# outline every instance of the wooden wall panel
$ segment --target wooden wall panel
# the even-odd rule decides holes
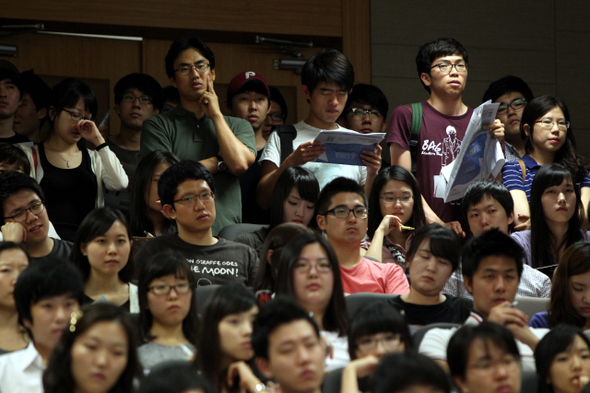
[[[370,1],[347,0],[343,0],[342,4],[343,10],[343,24],[342,28],[343,46],[342,50],[352,63],[355,71],[355,83],[371,83],[371,55],[370,36]]]
[[[64,22],[132,26],[147,26],[163,28],[179,29],[288,34],[296,34],[340,37],[342,30],[342,19],[341,0],[299,0],[295,1],[277,0],[217,0],[213,1],[197,0],[143,0],[141,3],[115,0],[68,0],[52,1],[42,0],[16,1],[2,0],[2,18],[28,19],[41,21],[48,20]]]

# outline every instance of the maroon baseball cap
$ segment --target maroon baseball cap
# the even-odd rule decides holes
[[[227,101],[230,102],[234,95],[241,91],[248,90],[243,87],[250,84],[254,85],[255,83],[257,86],[251,89],[265,95],[270,98],[270,92],[267,84],[265,80],[258,74],[253,71],[245,71],[238,74],[232,78],[228,87],[227,94]]]

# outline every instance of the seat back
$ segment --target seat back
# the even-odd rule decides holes
[[[219,232],[219,237],[232,241],[240,235],[244,233],[254,232],[264,227],[268,227],[268,225],[257,224],[245,223],[238,224],[232,224],[225,227]]]

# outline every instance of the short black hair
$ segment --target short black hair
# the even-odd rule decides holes
[[[514,210],[514,203],[511,195],[508,189],[501,183],[491,178],[489,179],[482,179],[475,182],[470,185],[464,195],[461,203],[461,207],[464,218],[467,219],[469,209],[482,201],[486,196],[495,199],[505,209],[506,216],[510,216]]]
[[[466,64],[469,64],[467,51],[460,42],[453,38],[440,38],[435,41],[429,42],[421,46],[416,57],[416,62],[418,74],[420,76],[424,73],[430,75],[432,63],[438,58],[445,56],[455,55],[462,56]],[[421,81],[425,89],[430,93],[430,87],[426,85]]]
[[[423,241],[429,238],[430,246],[429,244],[430,252],[436,257],[446,259],[451,263],[453,271],[458,269],[461,256],[461,243],[459,237],[451,228],[445,227],[437,223],[432,223],[417,230],[411,244],[406,256],[406,261],[411,262]]]
[[[16,249],[23,251],[29,261],[30,257],[30,256],[26,248],[22,243],[18,243],[10,241],[0,241],[0,255],[5,251]]]
[[[413,344],[412,337],[406,320],[392,304],[382,300],[370,302],[367,306],[360,309],[351,319],[348,334],[348,349],[351,360],[357,359],[356,352],[358,345],[358,340],[364,336],[372,335],[385,332],[393,333],[399,335],[400,340],[404,345],[405,352],[413,348]]]
[[[253,324],[252,344],[256,357],[268,359],[268,343],[270,335],[280,326],[301,320],[307,321],[312,327],[318,339],[320,335],[318,326],[308,313],[304,310],[293,300],[284,295],[275,298],[263,306],[260,310]]]
[[[30,95],[37,111],[41,109],[49,109],[50,104],[51,88],[32,70],[25,71],[20,74],[21,86],[21,98],[26,94]],[[41,122],[42,125],[48,117],[48,115]]]
[[[76,300],[80,306],[84,303],[84,284],[81,274],[75,266],[68,261],[54,256],[47,256],[30,264],[18,277],[14,291],[14,295],[18,318],[19,323],[24,327],[24,320],[32,321],[31,308],[33,305],[44,299],[57,296],[67,295]]]
[[[161,110],[163,103],[163,94],[161,85],[150,75],[142,73],[132,73],[121,78],[116,84],[114,88],[115,103],[119,105],[126,91],[134,88],[140,91],[147,96],[151,98],[154,109]]]
[[[442,368],[431,359],[421,354],[411,351],[402,353],[385,355],[380,360],[376,370],[371,378],[372,393],[393,393],[405,391],[412,386],[425,386],[432,387],[436,390],[445,393],[450,393],[450,385],[446,375]]]
[[[367,206],[367,199],[363,187],[353,179],[343,177],[339,177],[326,184],[320,192],[316,206],[316,211],[322,215],[327,211],[331,203],[332,197],[340,193],[355,193],[361,196],[365,207]]]
[[[520,78],[515,76],[510,75],[502,78],[491,83],[483,95],[482,102],[485,102],[489,100],[496,101],[501,96],[508,93],[516,92],[520,93],[529,103],[534,97],[532,91],[526,82]]]
[[[270,101],[275,101],[281,108],[281,110],[283,122],[285,122],[288,116],[288,109],[286,101],[280,90],[273,86],[267,86],[269,87],[270,95]]]
[[[23,150],[16,145],[10,144],[11,143],[0,142],[0,163],[2,164],[15,165],[22,168],[23,172],[28,175],[30,174],[31,170],[30,163],[26,155]]]
[[[4,203],[6,199],[24,189],[30,190],[37,194],[37,195],[42,202],[45,202],[45,196],[43,191],[35,179],[24,173],[13,171],[10,171],[0,174],[0,211],[3,213],[0,216],[0,226],[4,225],[6,213],[4,211]]]
[[[174,63],[179,54],[188,49],[192,48],[197,50],[203,57],[207,59],[211,70],[215,70],[215,57],[213,51],[204,43],[199,38],[193,37],[191,38],[178,38],[172,43],[165,58],[165,65],[167,76],[170,78],[175,78]]]
[[[472,280],[474,275],[478,268],[482,259],[489,256],[504,256],[514,259],[519,280],[522,274],[523,268],[523,250],[519,244],[508,235],[496,228],[493,228],[472,239],[464,246],[462,254],[462,270],[463,276]]]
[[[197,372],[191,364],[186,361],[176,360],[174,361],[167,361],[157,365],[151,369],[149,374],[143,378],[139,387],[136,393],[183,393],[190,390],[195,391],[202,391],[205,393],[213,393],[213,389],[205,377]]]
[[[339,88],[347,92],[354,86],[354,69],[351,63],[345,55],[334,49],[324,49],[324,50],[310,57],[304,65],[301,74],[301,83],[308,88],[311,94],[320,82],[333,83],[337,84]]]
[[[447,349],[447,360],[450,370],[451,376],[465,380],[469,359],[470,347],[475,341],[481,340],[484,344],[488,352],[490,345],[500,348],[506,353],[512,355],[516,360],[520,361],[520,354],[514,338],[511,332],[505,327],[499,324],[491,322],[482,322],[481,324],[475,325],[464,325],[454,333],[449,342]]]
[[[215,193],[215,187],[213,177],[207,168],[202,164],[195,161],[185,160],[171,166],[163,172],[158,183],[158,192],[162,206],[167,204],[173,206],[176,193],[179,185],[187,180],[204,180],[208,185],[212,192]]]
[[[368,105],[380,111],[384,119],[386,119],[389,106],[387,98],[381,89],[374,85],[365,84],[359,83],[352,88],[352,92],[349,95],[343,111],[343,115],[346,115],[351,108],[353,103],[356,102],[362,104]]]

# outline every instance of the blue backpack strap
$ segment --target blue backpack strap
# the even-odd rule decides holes
[[[410,144],[410,151],[412,163],[412,173],[416,173],[417,169],[417,155],[420,133],[422,122],[422,107],[421,102],[410,103],[412,110],[411,137]]]
[[[280,139],[281,154],[280,163],[284,162],[284,161],[293,151],[293,142],[297,135],[297,129],[292,125],[278,125],[273,127],[271,131],[276,131]]]

